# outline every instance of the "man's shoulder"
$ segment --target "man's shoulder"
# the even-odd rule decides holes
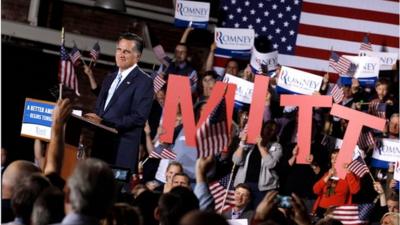
[[[138,71],[140,75],[140,77],[145,78],[143,79],[148,79],[152,80],[152,77],[141,68],[138,66],[137,67]]]

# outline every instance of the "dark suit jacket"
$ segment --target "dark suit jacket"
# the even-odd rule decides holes
[[[130,168],[134,172],[136,171],[139,147],[142,130],[147,119],[151,108],[153,96],[153,82],[152,78],[136,66],[122,82],[115,91],[110,101],[105,109],[104,108],[109,89],[118,72],[111,73],[104,81],[96,103],[96,114],[102,118],[102,124],[118,129],[118,135],[114,137],[109,134],[105,134],[101,132],[97,132],[94,141],[92,151],[92,156],[103,159],[107,162],[120,167]]]
[[[248,220],[248,224],[251,224],[251,220],[254,214],[254,211],[247,207],[245,209],[240,215],[238,219],[246,219]],[[223,213],[223,216],[227,219],[232,219],[232,210],[234,209],[231,209]]]

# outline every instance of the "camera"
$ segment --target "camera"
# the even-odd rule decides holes
[[[130,178],[130,173],[131,175],[130,169],[126,168],[111,166],[111,168],[114,174],[114,178],[115,180],[124,182],[128,183]]]
[[[292,207],[291,203],[292,197],[288,196],[277,195],[279,196],[277,196],[278,202],[278,207],[283,208],[290,208]]]

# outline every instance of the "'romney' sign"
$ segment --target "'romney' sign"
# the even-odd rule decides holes
[[[288,67],[282,66],[278,78],[277,85],[278,85],[277,89],[279,93],[300,94],[308,95],[312,95],[314,92],[318,92],[321,86],[323,78],[320,76],[309,73]]]
[[[253,29],[246,29],[224,28],[215,28],[215,40],[217,48],[215,52],[217,54],[223,55],[230,56],[234,58],[249,59],[251,55],[251,50],[254,44],[254,40],[255,34]]]
[[[187,1],[178,0],[176,3],[175,12],[175,26],[180,27],[188,27],[190,26],[195,28],[206,29],[208,24],[209,19],[210,7],[210,3],[201,2]]]

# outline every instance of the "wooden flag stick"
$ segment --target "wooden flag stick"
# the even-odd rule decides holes
[[[144,164],[148,161],[149,157],[146,157],[144,161],[142,162],[141,163],[142,168]]]
[[[59,98],[57,98],[61,100],[62,98],[63,84],[61,83],[59,83]]]
[[[65,40],[65,38],[64,27],[62,27],[61,34],[61,44],[63,47]],[[59,99],[62,99],[63,83],[61,82],[60,82],[59,87]]]
[[[219,212],[219,214],[222,214],[226,201],[230,186],[232,181],[235,168],[235,166],[237,165],[233,164],[230,176],[226,190],[226,192],[224,196],[223,201],[221,208]]]

